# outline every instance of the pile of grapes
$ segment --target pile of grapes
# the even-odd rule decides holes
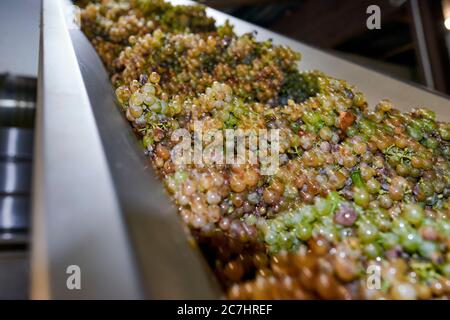
[[[96,49],[110,74],[120,104],[177,207],[181,218],[189,228],[230,299],[425,299],[450,297],[450,124],[437,121],[435,113],[426,109],[415,109],[408,113],[400,113],[387,99],[370,109],[363,94],[344,81],[333,78],[319,71],[298,71],[300,55],[287,47],[274,45],[271,41],[257,42],[252,34],[236,35],[228,22],[218,27],[202,6],[175,6],[160,0],[102,0],[84,2],[81,17],[83,31]],[[194,137],[195,123],[201,123],[203,130],[250,129],[280,129],[279,167],[273,175],[261,174],[262,163],[224,164],[208,159],[203,163],[184,164],[173,161],[172,153],[177,142],[171,138],[175,129],[185,129]]]

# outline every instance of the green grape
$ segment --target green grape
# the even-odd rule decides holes
[[[400,236],[400,241],[402,246],[406,251],[411,252],[416,252],[419,247],[421,242],[421,238],[420,237],[416,232],[412,231],[413,232],[410,232]]]
[[[380,188],[381,187],[379,182],[374,178],[370,178],[366,183],[367,190],[372,194],[377,194],[379,192]]]
[[[316,197],[315,200],[315,207],[318,214],[318,215],[323,216],[328,215],[331,213],[333,206],[333,204],[327,199],[319,197]]]
[[[424,215],[423,210],[421,206],[417,204],[408,204],[404,206],[403,212],[403,216],[405,220],[414,225],[420,225],[424,219]]]
[[[308,205],[309,206],[304,206],[301,210],[300,208],[300,213],[305,222],[311,222],[315,220],[318,214],[316,209],[314,206]]]
[[[407,131],[410,136],[414,139],[419,141],[420,140],[423,138],[423,135],[419,127],[414,125],[409,125],[411,126],[407,126]]]
[[[425,138],[424,144],[426,147],[434,150],[435,149],[438,147],[439,143],[435,138],[430,137],[426,139]]]
[[[369,206],[370,200],[370,196],[366,189],[364,188],[356,188],[354,191],[353,196],[355,203],[360,206],[364,208],[366,208]]]
[[[306,241],[310,239],[312,235],[312,228],[310,224],[308,224],[304,223],[297,227],[295,232],[297,237],[301,240],[304,241]]]
[[[449,235],[450,237],[450,220],[446,220],[442,219],[443,220],[438,221],[438,227],[441,232],[448,237]]]
[[[277,243],[278,241],[277,237],[274,232],[269,231],[265,236],[265,243],[266,241],[269,245],[273,245]]]
[[[441,271],[444,276],[449,277],[450,277],[450,263],[444,263],[441,267]]]
[[[392,231],[398,235],[401,236],[407,234],[411,228],[411,227],[407,221],[401,218],[396,218],[393,222]]]
[[[397,234],[390,232],[386,232],[388,233],[383,233],[380,235],[381,239],[381,243],[384,248],[388,250],[393,248],[397,245],[399,244],[399,240],[400,240],[399,236]]]
[[[374,243],[370,243],[366,244],[363,250],[365,255],[369,257],[370,258],[374,259],[380,256],[382,251],[381,247],[378,244]]]
[[[367,243],[373,241],[377,238],[378,232],[376,226],[371,223],[367,222],[361,222],[358,228],[358,233],[359,237],[363,242]]]
[[[432,258],[434,253],[438,252],[438,249],[435,243],[430,241],[421,241],[419,245],[418,251],[420,255],[426,258]]]
[[[446,125],[444,126],[440,126],[438,132],[439,130],[439,134],[443,140],[445,140],[449,141],[450,139],[450,126]]]

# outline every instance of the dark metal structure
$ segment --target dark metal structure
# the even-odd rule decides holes
[[[374,67],[384,66],[383,70],[391,70],[395,74],[420,83],[431,89],[450,94],[450,49],[446,43],[449,32],[444,26],[443,2],[439,0],[286,0],[279,1],[275,0],[198,0],[198,1],[219,9],[245,20],[250,21],[303,42],[323,48],[372,59],[376,61],[364,59],[364,63],[373,62]],[[381,30],[370,30],[366,27],[367,9],[371,4],[380,7]]]
[[[29,279],[28,275],[29,267],[29,257],[28,252],[30,217],[31,172],[33,149],[33,132],[36,97],[36,79],[16,76],[9,74],[1,74],[0,79],[0,299],[26,299],[28,295]]]

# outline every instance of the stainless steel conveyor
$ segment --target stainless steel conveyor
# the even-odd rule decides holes
[[[68,1],[43,0],[36,131],[33,178],[32,298],[216,298],[221,296],[217,283],[196,248],[190,245],[174,208],[163,191],[162,184],[156,179],[130,127],[118,108],[106,73],[96,53],[80,30],[68,27],[67,16]],[[208,13],[221,23],[228,19],[235,25],[236,32],[243,33],[256,30],[258,39],[272,38],[276,44],[285,44],[302,53],[301,69],[319,69],[354,84],[365,93],[372,105],[384,98],[390,98],[400,110],[407,110],[420,106],[427,106],[436,111],[440,120],[450,121],[450,102],[447,98],[367,69],[308,46],[208,8]],[[81,290],[69,290],[66,285],[67,269],[71,265],[78,265],[81,270]],[[172,1],[176,3],[189,3],[189,1]]]

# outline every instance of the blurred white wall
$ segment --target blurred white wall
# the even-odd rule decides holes
[[[38,68],[39,29],[41,0],[0,0],[0,73],[8,72],[19,75],[36,77]]]

